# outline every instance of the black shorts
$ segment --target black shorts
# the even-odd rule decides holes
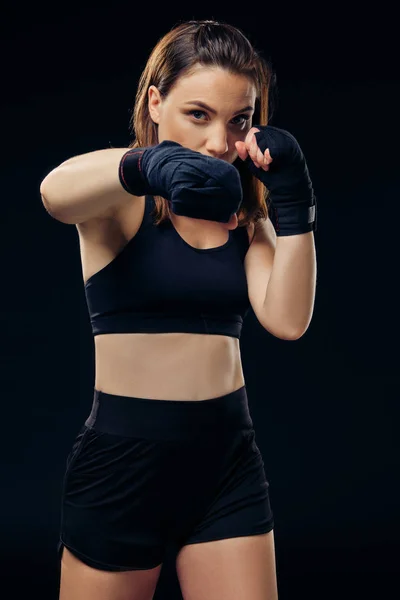
[[[68,456],[62,491],[60,537],[58,549],[60,559],[64,545],[83,562],[95,568],[110,571],[150,569],[162,564],[168,544],[178,548],[188,544],[270,532],[274,527],[263,460],[256,442],[252,419],[249,413],[246,391],[244,387],[221,397],[198,401],[156,400],[113,395],[95,390],[91,413],[78,434]]]

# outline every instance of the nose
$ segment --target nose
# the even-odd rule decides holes
[[[208,138],[206,145],[206,151],[211,155],[217,158],[222,158],[228,151],[228,145],[227,136],[225,131],[219,131],[221,132],[216,132]]]

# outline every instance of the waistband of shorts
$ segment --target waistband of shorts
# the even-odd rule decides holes
[[[91,412],[85,422],[86,426],[102,432],[124,436],[171,440],[178,439],[188,439],[198,436],[203,436],[214,431],[219,434],[245,429],[253,429],[253,424],[249,410],[247,397],[246,386],[242,387],[223,396],[199,401],[183,400],[166,400],[142,398],[109,394],[95,389]]]

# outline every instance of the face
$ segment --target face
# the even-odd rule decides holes
[[[243,141],[250,128],[255,105],[256,89],[251,80],[244,76],[230,73],[225,69],[205,67],[198,65],[193,73],[181,77],[166,97],[162,99],[157,88],[151,85],[148,92],[149,109],[152,120],[158,124],[158,141],[171,140],[195,151],[233,163],[238,156],[235,146],[235,141]]]

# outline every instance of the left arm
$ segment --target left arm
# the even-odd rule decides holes
[[[298,235],[277,237],[270,219],[261,220],[256,224],[254,236],[245,257],[244,266],[247,280],[249,301],[257,319],[262,326],[274,336],[284,340],[296,340],[305,333],[311,321],[315,299],[316,283],[316,256],[313,232]]]
[[[268,283],[262,308],[264,328],[272,332],[281,332],[280,337],[284,334],[284,339],[296,340],[306,332],[311,321],[314,306],[316,287],[316,255],[313,231],[303,234],[277,237],[273,264]]]
[[[271,126],[258,125],[250,129],[244,141],[239,141],[235,143],[238,154],[248,167],[251,173],[264,184],[269,191],[268,202],[268,219],[262,223],[263,235],[259,237],[256,249],[249,248],[248,252],[251,256],[245,265],[249,291],[249,298],[255,313],[262,325],[273,334],[284,339],[296,340],[303,335],[311,322],[315,298],[316,282],[316,254],[314,242],[314,232],[316,228],[316,200],[304,155],[295,137],[287,131]]]

